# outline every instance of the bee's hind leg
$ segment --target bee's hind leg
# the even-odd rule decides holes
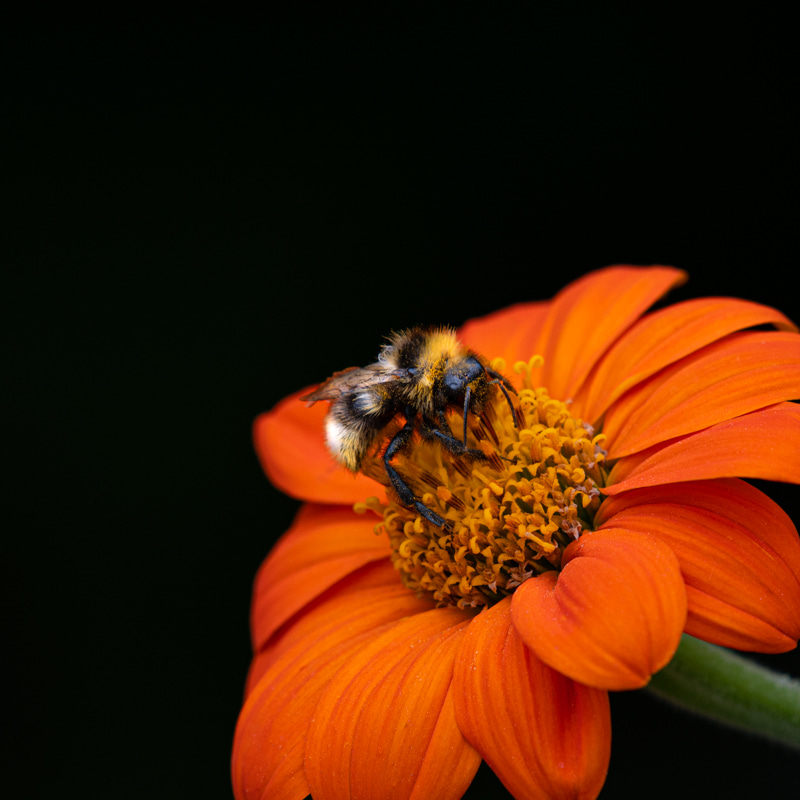
[[[384,453],[383,460],[388,477],[402,504],[416,509],[418,513],[435,526],[444,528],[446,524],[445,520],[418,500],[411,489],[391,463],[391,459],[401,451],[409,442],[414,430],[414,415],[407,411],[407,422],[393,437]]]

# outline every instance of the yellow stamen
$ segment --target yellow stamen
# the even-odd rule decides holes
[[[531,387],[531,374],[542,362],[536,355],[529,362],[517,362],[514,370],[523,375],[523,387],[515,400],[518,410],[514,416],[504,396],[498,390],[481,418],[470,418],[471,447],[481,450],[486,459],[455,458],[437,445],[422,441],[407,448],[394,462],[396,469],[420,489],[422,484],[431,489],[417,494],[423,504],[447,521],[444,529],[433,525],[417,513],[392,501],[384,506],[373,497],[356,506],[359,511],[371,510],[383,516],[375,531],[389,535],[393,562],[406,586],[441,603],[475,608],[496,602],[534,574],[560,568],[563,549],[590,527],[600,501],[599,489],[605,482],[603,435],[595,435],[591,426],[571,416],[567,404],[549,397],[546,389]],[[463,418],[454,413],[453,432],[463,430]]]

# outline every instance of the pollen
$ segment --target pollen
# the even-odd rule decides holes
[[[597,436],[591,426],[571,416],[568,403],[550,397],[546,388],[531,386],[531,361],[516,365],[524,386],[513,398],[516,414],[499,390],[478,418],[470,418],[468,446],[486,457],[456,457],[437,445],[420,440],[411,444],[393,463],[415,488],[422,503],[445,520],[444,527],[435,526],[414,510],[392,501],[384,505],[372,498],[356,510],[369,508],[383,517],[375,532],[389,536],[393,563],[408,588],[441,604],[476,609],[499,601],[532,575],[560,569],[564,548],[592,527],[606,475],[602,433]],[[454,436],[463,435],[463,417],[454,412],[449,420]],[[492,364],[500,372],[503,364]]]

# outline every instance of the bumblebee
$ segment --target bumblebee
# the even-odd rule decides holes
[[[325,422],[326,442],[336,462],[357,473],[368,453],[379,452],[388,438],[382,458],[390,483],[403,505],[413,508],[432,524],[444,528],[445,520],[422,503],[391,462],[409,444],[415,431],[425,439],[435,442],[456,457],[487,459],[482,450],[466,446],[468,414],[480,416],[492,391],[497,388],[504,394],[516,425],[517,416],[509,394],[515,391],[509,380],[489,366],[483,358],[459,343],[454,329],[448,327],[416,328],[392,334],[375,362],[361,368],[354,367],[335,373],[314,391],[300,398],[311,404],[325,399],[331,403]],[[463,412],[463,438],[455,437],[446,418],[450,409]],[[401,428],[391,424],[402,417],[405,421]]]

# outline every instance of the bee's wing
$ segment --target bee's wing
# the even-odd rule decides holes
[[[312,403],[323,400],[334,400],[349,392],[374,385],[390,382],[407,376],[407,370],[401,369],[387,369],[385,365],[377,362],[362,368],[352,367],[335,373],[318,387],[315,391],[298,398]]]

